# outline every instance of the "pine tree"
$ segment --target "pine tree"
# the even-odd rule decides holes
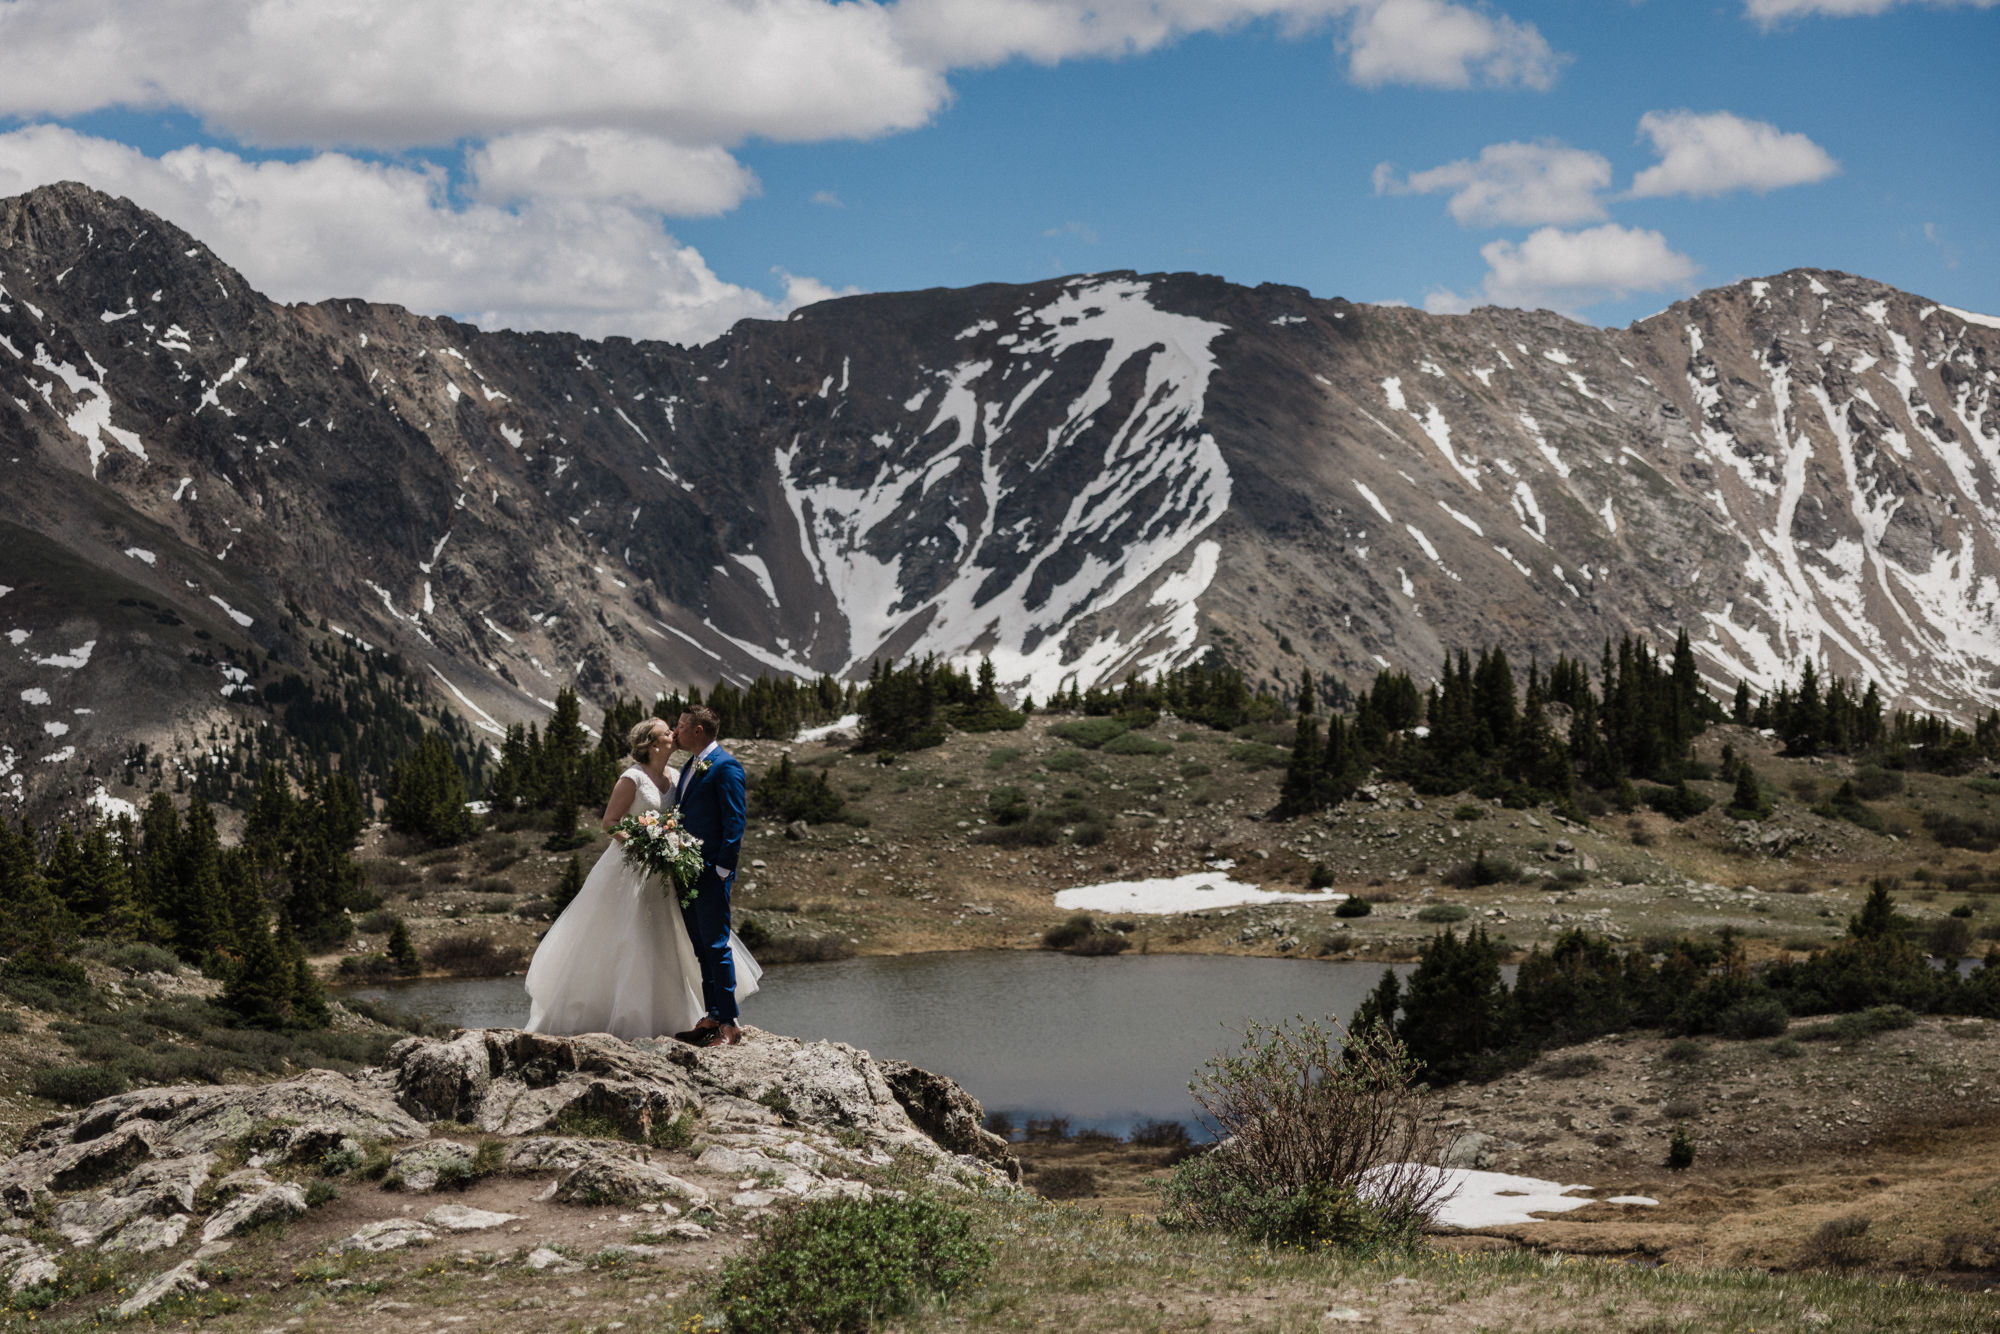
[[[1850,918],[1848,925],[1849,937],[1857,941],[1869,941],[1891,939],[1899,934],[1902,921],[1901,915],[1897,911],[1891,894],[1897,883],[1893,880],[1878,877],[1871,881],[1869,894],[1858,914]]]
[[[444,738],[435,732],[427,732],[415,748],[392,769],[386,816],[392,830],[440,846],[464,842],[476,832],[477,820],[467,808],[463,776]]]
[[[1771,813],[1754,770],[1747,761],[1739,760],[1735,788],[1727,810],[1728,814],[1734,818],[1744,820],[1763,820]]]
[[[1302,714],[1297,721],[1290,759],[1278,802],[1272,813],[1278,818],[1288,818],[1318,809],[1318,790],[1322,774],[1322,757],[1317,720],[1308,714]]]
[[[407,925],[401,918],[397,918],[392,926],[387,943],[387,956],[397,972],[413,977],[422,971],[422,962],[415,948]],[[581,873],[575,858],[571,857],[571,865]]]
[[[324,1028],[332,1021],[322,988],[300,941],[288,933],[283,933],[278,943],[279,954],[285,965],[284,969],[287,985],[285,1026],[294,1029]]]
[[[0,951],[12,954],[38,947],[54,953],[58,939],[67,934],[67,911],[45,883],[38,860],[35,840],[24,818],[16,832],[9,830],[4,820],[0,820]]]
[[[585,876],[578,857],[572,854],[557,885],[551,894],[551,903],[558,915],[574,900],[583,885]]]
[[[288,960],[283,958],[269,931],[258,931],[246,942],[224,990],[222,1003],[239,1025],[275,1031],[283,1027],[290,1013],[293,982]]]

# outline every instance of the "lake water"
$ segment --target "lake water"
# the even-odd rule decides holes
[[[776,1033],[837,1040],[953,1077],[991,1111],[1006,1112],[1019,1123],[1030,1117],[1068,1116],[1076,1129],[1091,1127],[1122,1134],[1144,1119],[1195,1120],[1187,1082],[1211,1054],[1238,1046],[1246,1023],[1335,1014],[1345,1021],[1380,978],[1380,964],[1182,955],[1079,958],[1046,951],[940,953],[770,967],[760,992],[745,1003],[744,1021]],[[528,1008],[521,977],[420,982],[350,989],[343,993],[465,1027],[512,1027],[524,1023]]]

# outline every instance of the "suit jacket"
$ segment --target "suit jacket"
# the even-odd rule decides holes
[[[679,812],[684,828],[702,842],[704,861],[722,871],[734,872],[737,866],[746,822],[746,774],[740,762],[727,751],[719,747],[710,753],[707,771],[692,774],[680,798]]]

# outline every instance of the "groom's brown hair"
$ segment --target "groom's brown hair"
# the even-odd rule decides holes
[[[715,711],[706,705],[694,705],[684,710],[684,716],[696,727],[700,729],[711,740],[719,739],[719,718]]]

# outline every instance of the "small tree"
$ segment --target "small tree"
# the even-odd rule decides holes
[[[422,971],[422,962],[414,946],[408,927],[402,919],[398,917],[392,927],[387,944],[387,954],[391,963],[397,971],[405,975],[414,976]]]
[[[1237,1230],[1262,1241],[1314,1247],[1413,1245],[1448,1195],[1447,1180],[1438,1167],[1445,1141],[1440,1115],[1417,1080],[1418,1068],[1397,1040],[1380,1024],[1350,1035],[1334,1020],[1308,1021],[1301,1017],[1291,1026],[1250,1026],[1240,1052],[1213,1057],[1190,1086],[1219,1147],[1180,1165],[1165,1188],[1166,1225]]]
[[[1735,787],[1727,812],[1731,817],[1742,820],[1764,821],[1771,813],[1772,809],[1766,800],[1753,768],[1746,762],[1739,762]]]
[[[386,817],[392,830],[441,846],[466,841],[476,832],[476,820],[466,808],[465,782],[446,741],[438,734],[430,731],[391,772]]]
[[[551,895],[551,901],[556,913],[560,914],[575,898],[582,888],[585,877],[578,857],[572,854],[558,883]]]

